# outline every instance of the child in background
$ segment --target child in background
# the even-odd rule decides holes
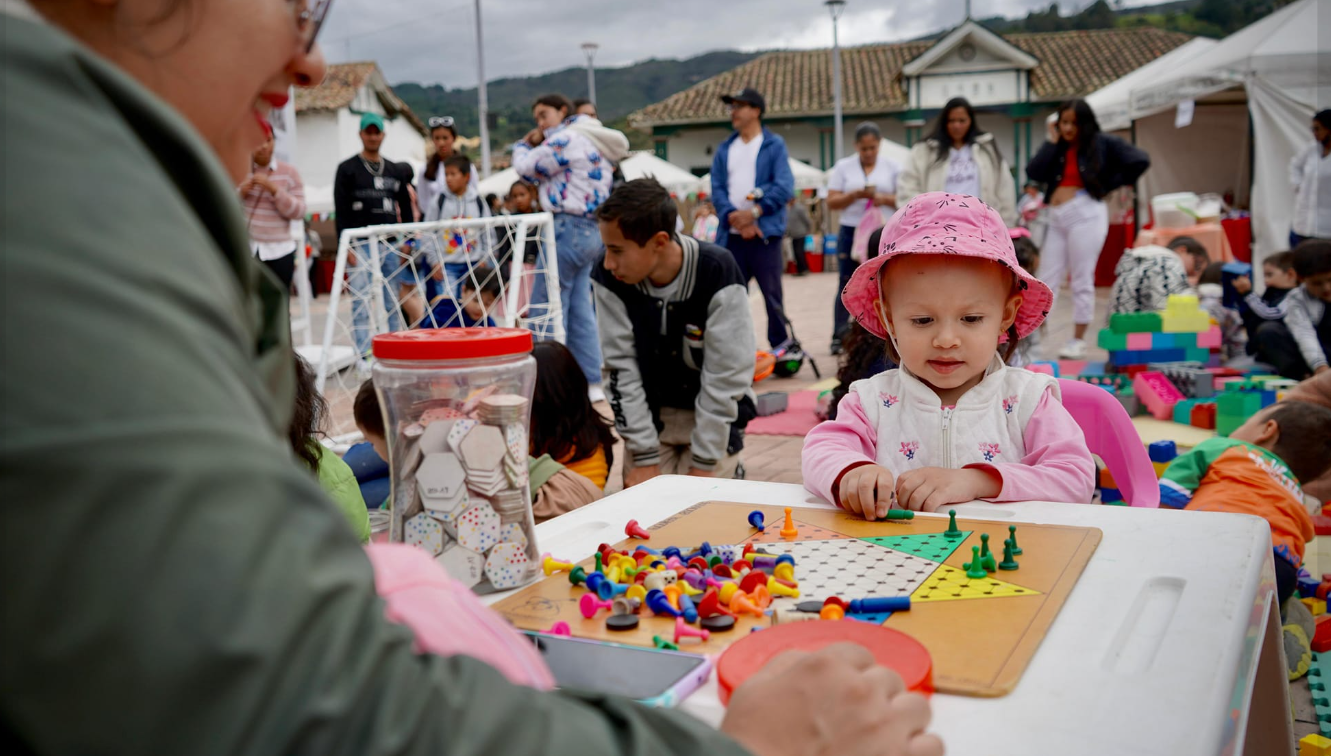
[[[1275,559],[1278,597],[1281,604],[1293,593],[1306,542],[1314,537],[1313,525],[1303,500],[1300,482],[1314,480],[1331,467],[1331,410],[1313,403],[1284,401],[1262,410],[1229,435],[1206,440],[1170,462],[1161,479],[1161,506],[1256,515],[1269,522]]]
[[[838,359],[837,386],[832,391],[825,419],[836,419],[839,403],[850,391],[851,385],[860,380],[871,378],[878,374],[897,367],[896,363],[888,359],[883,339],[868,331],[856,321],[852,320],[846,334],[842,339],[842,351]],[[867,244],[868,255],[877,256],[883,229],[879,228],[870,235]]]
[[[1120,259],[1115,269],[1115,281],[1111,288],[1109,313],[1130,313],[1160,311],[1165,310],[1169,295],[1186,293],[1191,290],[1187,269],[1181,257],[1167,247],[1148,245],[1127,250]]]
[[[1258,327],[1256,354],[1259,360],[1274,366],[1283,377],[1300,380],[1310,374],[1319,374],[1328,370],[1328,355],[1331,351],[1331,316],[1327,315],[1331,298],[1331,241],[1310,239],[1299,244],[1293,252],[1293,266],[1301,284],[1287,295],[1282,303],[1286,313],[1284,321],[1269,321]]]
[[[327,404],[315,388],[316,375],[309,363],[293,351],[296,379],[296,394],[291,422],[288,427],[288,440],[295,455],[315,473],[321,486],[337,506],[361,543],[368,543],[370,536],[368,512],[353,472],[345,462],[319,442],[316,436],[322,435],[322,423],[327,411]]]
[[[807,435],[802,455],[806,489],[866,519],[881,519],[892,506],[933,512],[946,505],[980,499],[996,501],[1045,500],[1089,503],[1094,487],[1095,466],[1080,428],[1062,406],[1056,378],[1005,366],[1004,359],[1042,322],[1054,298],[1046,284],[1019,268],[1009,234],[999,214],[973,197],[933,191],[915,197],[889,221],[882,234],[880,255],[859,266],[841,296],[851,315],[870,332],[887,340],[888,355],[903,366],[853,384],[838,408],[837,419],[820,424]]]
[[[1238,307],[1248,336],[1247,350],[1249,354],[1255,354],[1257,331],[1264,322],[1274,320],[1284,320],[1285,314],[1284,301],[1289,292],[1298,286],[1298,279],[1293,268],[1293,252],[1286,251],[1271,255],[1262,262],[1263,278],[1266,287],[1260,295],[1255,292],[1250,278],[1243,276],[1237,277],[1232,281],[1235,291],[1243,297]]]
[[[1242,317],[1236,309],[1225,307],[1223,303],[1223,293],[1222,278],[1224,263],[1209,264],[1200,277],[1197,288],[1199,304],[1219,326],[1222,336],[1221,358],[1224,363],[1246,356],[1247,336]]]
[[[1033,239],[1030,231],[1025,228],[1014,228],[1009,231],[1018,264],[1022,270],[1034,275],[1039,266],[1039,250]],[[1036,329],[1018,342],[1017,349],[1007,361],[1011,367],[1024,367],[1034,361],[1032,355],[1037,354],[1040,340],[1040,330]]]
[[[613,447],[616,441],[610,422],[597,411],[588,397],[588,383],[569,349],[558,342],[549,341],[535,344],[531,353],[537,364],[537,375],[532,405],[530,452],[533,457],[548,455],[572,471],[583,476],[603,491],[613,460]]]
[[[456,297],[444,294],[432,302],[430,317],[423,322],[422,327],[434,327],[439,328],[460,327],[495,326],[494,322],[490,315],[502,293],[501,278],[497,272],[486,266],[480,265],[463,274],[458,286]]]
[[[710,202],[702,201],[696,209],[691,236],[700,241],[714,243],[716,238],[719,225],[719,220]]]
[[[1198,284],[1201,274],[1211,262],[1207,251],[1203,245],[1194,238],[1187,236],[1179,236],[1170,240],[1166,246],[1174,252],[1183,263],[1186,270],[1189,283],[1194,287]]]
[[[434,271],[434,280],[443,281],[446,295],[456,295],[458,286],[467,273],[469,266],[485,262],[487,255],[493,251],[490,232],[484,229],[446,230],[439,237],[430,239],[428,251],[437,266]],[[464,156],[456,154],[443,160],[445,186],[426,210],[425,221],[483,218],[491,217],[491,210],[474,185],[470,184],[471,162]]]

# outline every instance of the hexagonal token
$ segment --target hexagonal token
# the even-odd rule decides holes
[[[502,543],[510,543],[520,545],[524,551],[529,543],[523,523],[519,522],[511,522],[501,526],[500,539]]]
[[[455,452],[459,450],[461,443],[471,430],[477,426],[478,422],[469,418],[464,418],[455,421],[449,433],[447,440],[448,444]]]
[[[405,524],[405,542],[411,545],[418,546],[433,555],[439,554],[443,550],[444,533],[442,524],[423,512],[411,518]]]
[[[423,497],[448,500],[456,498],[465,488],[465,473],[461,463],[454,454],[445,452],[427,454],[416,473],[416,478]]]
[[[479,553],[466,548],[458,544],[453,544],[435,559],[447,571],[450,576],[468,588],[474,587],[484,576],[485,557]]]
[[[528,442],[526,429],[523,425],[515,423],[508,425],[505,429],[505,440],[509,456],[513,461],[525,463],[527,456]]]
[[[457,518],[456,525],[458,542],[464,547],[480,553],[485,553],[499,541],[500,518],[487,501],[469,508]]]
[[[456,420],[439,420],[428,424],[420,438],[420,446],[423,453],[428,454],[447,452],[451,450],[447,444],[449,434]]]
[[[459,493],[451,498],[439,498],[422,496],[422,505],[436,517],[458,515],[470,506],[470,496],[466,488],[462,487]]]
[[[485,573],[494,587],[500,589],[508,589],[518,587],[526,578],[529,561],[524,548],[517,543],[500,543],[493,548],[485,563]]]
[[[493,426],[481,425],[472,429],[461,442],[458,447],[463,463],[469,472],[477,472],[498,471],[507,449],[501,430]]]

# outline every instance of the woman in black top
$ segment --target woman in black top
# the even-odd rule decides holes
[[[1092,110],[1084,100],[1076,99],[1059,106],[1057,123],[1050,123],[1049,140],[1026,166],[1027,177],[1045,186],[1045,200],[1049,207],[1049,228],[1040,258],[1039,277],[1057,293],[1066,275],[1070,275],[1073,300],[1074,336],[1058,355],[1065,359],[1084,359],[1088,351],[1083,337],[1094,314],[1094,275],[1098,257],[1107,236],[1108,218],[1103,198],[1117,188],[1134,183],[1149,167],[1149,155],[1118,138],[1102,133]]]

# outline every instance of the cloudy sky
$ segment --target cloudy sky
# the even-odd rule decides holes
[[[486,79],[526,75],[585,65],[580,43],[598,42],[597,67],[617,67],[649,58],[683,58],[719,49],[753,50],[831,46],[831,19],[820,0],[481,0],[484,29]],[[330,61],[377,60],[391,82],[415,81],[457,87],[473,87],[477,82],[474,0],[336,0],[320,39]],[[851,45],[908,39],[958,24],[963,17],[965,0],[848,0],[839,25],[842,45]],[[1051,0],[972,0],[974,16],[1024,16],[1030,9],[1047,6]],[[1092,0],[1059,0],[1065,12],[1088,5]],[[1158,0],[1126,0],[1125,6],[1149,4]]]

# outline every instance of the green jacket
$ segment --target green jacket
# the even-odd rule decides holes
[[[28,752],[132,754],[605,754],[740,753],[734,742],[684,715],[606,697],[542,692],[514,686],[477,660],[416,654],[409,630],[386,622],[367,557],[308,471],[299,466],[281,439],[293,388],[285,295],[250,255],[232,183],[195,130],[148,91],[56,29],[8,16],[0,19],[4,201],[0,211],[0,286],[5,364],[0,372],[0,571],[6,584],[0,603],[0,739]]]
[[[353,471],[342,458],[326,449],[321,443],[314,442],[313,446],[319,455],[318,479],[321,487],[337,506],[346,519],[352,530],[362,544],[368,543],[370,538],[370,529],[368,511]]]

